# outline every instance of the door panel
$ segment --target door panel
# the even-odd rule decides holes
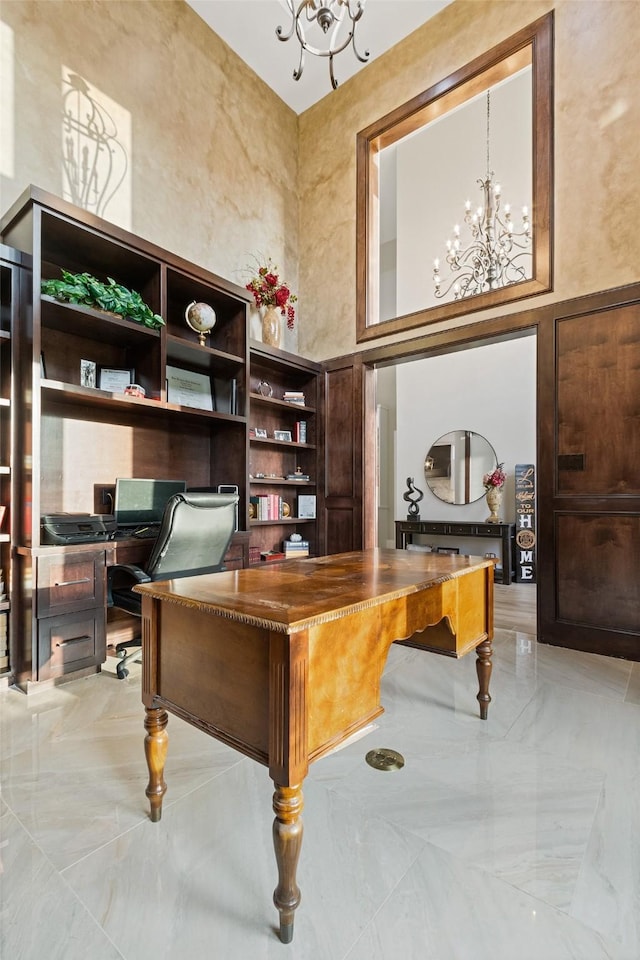
[[[558,493],[591,496],[623,494],[640,495],[640,463],[638,459],[638,434],[640,430],[640,378],[637,306],[627,306],[606,312],[560,320],[557,326],[558,383],[558,455],[561,459],[558,472]]]
[[[626,571],[630,568],[640,569],[640,517],[623,515],[559,514],[556,523],[558,586],[558,617],[564,621],[620,631],[637,631],[640,614],[640,577],[634,582],[627,583]]]
[[[324,409],[325,417],[324,450],[325,505],[323,531],[324,549],[328,555],[362,548],[363,511],[362,448],[363,401],[362,388],[362,366],[357,356],[346,360],[330,361],[324,373]]]
[[[538,329],[539,540],[539,639],[543,642],[640,661],[640,292],[637,285],[620,291],[613,290],[549,308]]]

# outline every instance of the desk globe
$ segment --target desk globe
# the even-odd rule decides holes
[[[206,335],[212,330],[216,323],[216,314],[213,308],[208,304],[201,302],[192,301],[187,307],[185,311],[185,318],[187,325],[199,335],[199,342],[201,346],[205,346]]]

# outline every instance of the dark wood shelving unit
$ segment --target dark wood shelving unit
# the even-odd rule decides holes
[[[0,593],[0,677],[9,677],[18,635],[11,614],[14,603],[14,585],[12,550],[17,498],[16,490],[18,479],[24,466],[16,458],[16,444],[20,428],[20,418],[17,412],[14,366],[17,353],[16,332],[19,328],[21,305],[24,299],[30,278],[31,260],[24,253],[4,244],[0,244],[0,503],[2,518],[0,525],[0,580],[4,584]]]
[[[322,420],[320,412],[320,385],[321,369],[319,365],[260,343],[252,343],[250,347],[249,433],[249,497],[272,496],[287,505],[290,515],[267,520],[250,519],[250,552],[252,562],[261,562],[260,553],[273,550],[279,552],[292,533],[298,533],[309,545],[309,555],[321,553],[319,530],[320,503],[317,491],[321,490],[319,449],[322,443]],[[316,497],[316,518],[299,517],[297,506],[300,495]],[[292,403],[283,399],[285,391],[298,391],[304,394],[304,404]],[[296,422],[305,421],[307,442],[295,441]],[[275,430],[290,431],[293,440],[276,440],[273,435]],[[309,480],[290,480],[286,478],[299,467]],[[264,429],[269,435],[265,438],[252,436],[251,430]],[[257,478],[256,473],[266,474]]]
[[[322,551],[318,519],[296,515],[299,496],[316,497],[316,517],[320,517],[322,423],[320,365],[248,339],[248,291],[37,188],[31,186],[3,217],[0,228],[3,241],[22,252],[2,264],[1,389],[0,503],[9,506],[10,526],[0,533],[0,564],[11,583],[10,599],[0,606],[0,616],[11,614],[10,680],[25,688],[98,671],[105,658],[107,643],[124,639],[122,621],[106,608],[106,570],[113,561],[143,563],[150,546],[136,540],[48,544],[41,535],[41,517],[52,513],[110,513],[110,497],[117,477],[184,479],[189,487],[238,486],[240,500],[237,531],[226,559],[229,568],[248,565],[251,556],[278,547],[293,533],[300,533],[314,556]],[[109,278],[135,292],[165,323],[156,329],[90,306],[70,304],[41,293],[41,280],[61,278],[62,272],[89,273],[104,282]],[[213,410],[168,401],[168,367],[210,378]],[[142,398],[87,385],[81,377],[81,359],[107,369],[122,370],[146,391]],[[217,316],[204,344],[185,321],[185,311],[193,301],[209,304]],[[250,498],[264,494],[287,503],[287,515],[277,519],[249,521]],[[287,403],[284,391],[303,391],[305,404]],[[249,429],[258,425],[272,434],[266,441],[252,438]],[[273,430],[291,431],[291,441],[275,440]],[[296,441],[297,423],[305,422],[305,439]],[[298,467],[309,480],[288,480]],[[263,396],[264,380],[270,383],[271,396]]]
[[[2,374],[11,373],[14,402],[2,382],[0,416],[12,418],[12,448],[5,450],[7,431],[3,430],[0,466],[20,465],[5,478],[0,472],[2,495],[12,486],[11,520],[13,560],[2,543],[2,563],[12,571],[11,617],[15,636],[21,638],[12,651],[12,677],[21,685],[97,671],[104,660],[110,626],[105,608],[105,572],[113,549],[106,543],[49,545],[41,539],[41,516],[62,513],[109,513],[110,506],[103,496],[119,476],[185,480],[188,486],[213,488],[233,482],[241,495],[238,542],[244,552],[234,563],[248,561],[247,410],[249,363],[247,321],[248,291],[32,186],[3,218],[1,228],[3,241],[22,250],[34,265],[28,288],[2,302]],[[40,294],[41,279],[60,279],[63,269],[75,273],[88,272],[103,282],[110,278],[139,294],[152,311],[163,318],[163,327],[151,328],[115,314]],[[232,387],[236,411],[199,409],[167,400],[167,365],[210,377],[213,404],[216,383]],[[134,371],[133,380],[145,389],[145,398],[83,385],[80,360],[89,360],[101,367]],[[185,310],[193,300],[209,303],[216,312],[216,323],[203,347],[185,320]],[[21,303],[32,306],[12,328],[8,320],[12,310],[18,315]],[[117,547],[139,557],[141,544]]]

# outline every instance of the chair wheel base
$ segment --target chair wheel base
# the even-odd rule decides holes
[[[123,680],[129,675],[129,671],[123,663],[118,663],[116,668],[116,672],[119,679]]]

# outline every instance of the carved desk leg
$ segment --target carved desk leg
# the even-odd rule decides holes
[[[491,657],[492,655],[492,643],[489,637],[476,648],[477,659],[476,667],[479,684],[479,691],[477,695],[477,699],[480,705],[480,716],[483,721],[487,719],[489,703],[491,702],[491,697],[489,693],[489,685],[492,669]]]
[[[294,913],[300,902],[301,896],[296,881],[297,865],[302,843],[303,831],[302,817],[303,799],[301,785],[289,787],[274,784],[273,809],[276,815],[273,825],[273,839],[279,878],[278,885],[274,892],[274,902],[280,914],[280,939],[284,944],[293,940]]]
[[[168,735],[166,731],[168,720],[167,712],[160,708],[145,708],[145,718],[144,725],[147,732],[145,739],[145,753],[149,774],[149,782],[145,792],[150,802],[150,819],[154,822],[160,821],[162,812],[162,800],[167,788],[163,777],[168,741]]]

